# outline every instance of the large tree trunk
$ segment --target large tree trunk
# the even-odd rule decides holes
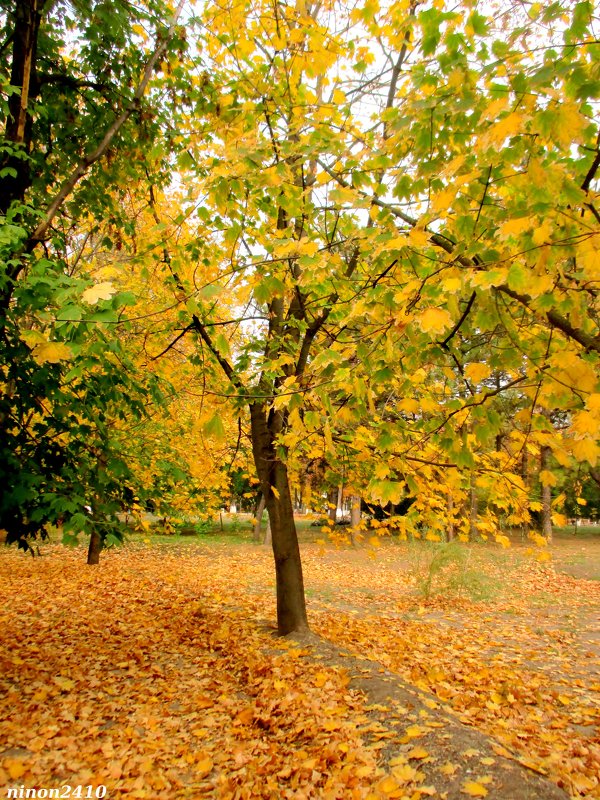
[[[99,563],[100,557],[100,553],[102,549],[102,538],[100,533],[93,527],[91,535],[88,550],[87,565],[95,565]]]
[[[282,635],[308,628],[301,560],[293,513],[293,508],[286,464],[278,456],[275,443],[276,431],[281,428],[281,421],[273,417],[280,412],[272,412],[267,418],[267,408],[261,404],[252,404],[250,408],[252,444],[255,464],[262,491],[265,498],[270,523],[276,575],[277,609],[278,632]]]
[[[11,86],[16,90],[8,97],[8,113],[5,126],[5,136],[7,140],[23,147],[25,152],[29,153],[31,149],[31,95],[37,91],[37,81],[35,73],[38,35],[44,0],[20,0],[16,4],[12,42]],[[0,166],[6,170],[0,181],[0,213],[4,215],[13,200],[22,201],[31,182],[29,161],[11,154],[0,161]]]

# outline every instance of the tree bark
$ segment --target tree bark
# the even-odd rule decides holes
[[[261,539],[261,525],[263,513],[266,505],[265,501],[265,497],[263,493],[261,493],[255,508],[255,522],[253,536],[253,541],[258,543]]]
[[[328,502],[328,518],[333,525],[335,525],[337,521],[337,513],[338,491],[337,489],[333,489],[329,491],[327,496]]]
[[[272,531],[270,521],[267,517],[267,521],[263,541],[263,545],[268,545],[272,546]]]
[[[40,0],[20,0],[16,5],[14,21],[13,46],[10,84],[20,90],[10,95],[8,101],[8,112],[5,128],[5,136],[7,140],[24,147],[25,152],[29,153],[31,149],[31,140],[30,89],[32,82],[36,83],[35,72],[38,35],[44,1]],[[14,174],[6,174],[0,181],[0,214],[5,215],[12,202],[16,200],[22,201],[31,182],[29,162],[25,159],[10,155],[0,166],[14,170]]]
[[[351,512],[351,521],[350,532],[351,542],[354,547],[356,544],[356,537],[359,532],[361,517],[361,499],[359,496],[353,495],[350,500]]]
[[[469,535],[471,539],[477,536],[478,532],[477,524],[478,514],[478,498],[476,488],[472,480],[470,488],[470,533]]]
[[[447,537],[448,542],[452,541],[455,537],[454,516],[454,499],[450,491],[447,496],[447,514],[448,518]]]
[[[553,532],[552,528],[551,491],[551,486],[542,482],[541,492],[542,510],[542,532],[547,541],[551,543]],[[540,470],[546,470],[548,466],[551,448],[547,446],[542,446],[540,450]]]
[[[99,532],[93,527],[91,535],[88,550],[87,565],[95,565],[99,563],[100,557],[100,553],[102,549],[102,538]]]
[[[265,499],[270,523],[276,576],[277,616],[278,631],[282,636],[295,631],[308,629],[302,569],[298,540],[295,524],[287,468],[277,452],[276,435],[282,421],[277,419],[278,412],[271,411],[267,417],[267,407],[259,403],[250,404],[251,429],[253,453],[257,473]]]

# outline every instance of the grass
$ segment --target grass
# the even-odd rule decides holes
[[[577,538],[594,538],[600,536],[600,525],[581,526],[579,525],[575,526],[571,525],[569,526],[559,527],[555,527],[553,531],[554,536],[560,538],[566,538],[570,539]]]

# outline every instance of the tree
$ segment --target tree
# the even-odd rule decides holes
[[[448,487],[469,497],[472,479],[513,522],[528,520],[529,506],[515,447],[499,451],[491,445],[503,428],[492,401],[518,389],[523,399],[521,440],[526,443],[541,429],[544,413],[559,408],[571,415],[573,426],[547,446],[580,460],[596,461],[597,365],[599,346],[596,297],[598,216],[592,190],[600,160],[591,101],[599,90],[590,3],[562,4],[487,17],[468,3],[453,9],[404,3],[351,10],[334,4],[267,5],[251,2],[205,8],[202,73],[195,85],[206,101],[187,121],[189,208],[202,196],[194,221],[198,238],[180,257],[196,264],[194,279],[181,279],[190,329],[197,335],[203,366],[213,382],[222,374],[238,410],[248,406],[255,464],[271,520],[281,634],[306,627],[301,564],[293,518],[288,469],[290,454],[315,435],[324,441],[327,460],[335,461],[339,447],[379,465],[379,476],[369,481],[368,492],[382,500],[418,495],[412,512],[438,519],[447,507]],[[226,294],[240,311],[228,319],[215,299]],[[484,382],[494,371],[500,376],[495,387]],[[209,277],[199,282],[205,263]]]
[[[135,167],[124,158],[135,131],[151,135],[158,130],[152,105],[142,103],[162,59],[175,41],[176,24],[182,5],[165,28],[166,7],[157,1],[132,11],[127,3],[53,4],[28,0],[12,3],[1,18],[3,41],[0,69],[5,127],[0,146],[0,336],[1,343],[0,470],[4,487],[0,510],[0,525],[8,531],[8,540],[27,548],[29,538],[45,533],[46,524],[63,521],[68,535],[83,530],[95,537],[89,558],[96,559],[99,541],[115,532],[115,515],[131,477],[115,434],[117,420],[142,414],[151,387],[133,377],[131,362],[110,332],[130,298],[115,292],[108,282],[94,287],[81,260],[96,221],[108,215],[118,218],[118,200],[109,189]],[[155,47],[149,51],[142,45],[147,36],[144,26],[157,29]],[[85,505],[90,505],[96,518],[85,514]]]

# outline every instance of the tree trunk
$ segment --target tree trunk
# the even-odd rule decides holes
[[[252,445],[255,465],[265,499],[270,523],[276,576],[277,614],[278,631],[282,636],[295,631],[308,629],[302,569],[298,540],[294,519],[287,467],[278,455],[275,441],[277,430],[281,428],[281,420],[275,417],[282,412],[271,412],[267,418],[267,408],[262,403],[250,404]]]
[[[87,565],[95,565],[99,563],[100,557],[100,553],[102,549],[102,537],[95,527],[93,527],[91,535],[88,550]]]
[[[342,483],[338,488],[337,496],[336,513],[336,517],[337,515],[338,509],[342,518],[343,516],[344,509],[343,504],[343,494],[344,488]]]
[[[335,525],[337,521],[337,513],[338,489],[333,489],[329,491],[327,496],[328,502],[328,517],[331,523]]]
[[[552,527],[551,490],[551,486],[542,482],[541,492],[542,510],[542,532],[547,541],[551,543],[553,532]],[[540,450],[540,469],[545,471],[548,467],[551,450],[549,446],[542,446]]]
[[[455,537],[454,516],[454,500],[451,492],[449,492],[447,496],[447,516],[448,520],[447,535],[447,540],[448,542],[452,541]]]
[[[272,546],[272,532],[270,520],[267,516],[267,521],[263,541],[263,545],[268,545]]]
[[[350,532],[351,542],[354,547],[356,544],[356,537],[359,532],[359,528],[361,519],[361,497],[352,494],[350,501],[351,511],[351,520]]]
[[[473,475],[471,475],[470,490],[470,530],[469,537],[474,538],[478,533],[477,525],[478,513],[478,498],[475,483],[473,479]]]
[[[258,543],[261,539],[261,526],[263,513],[266,505],[265,501],[265,497],[263,493],[261,493],[257,504],[255,510],[255,522],[253,536],[253,541]]]
[[[12,40],[11,86],[18,90],[8,96],[8,112],[5,128],[5,137],[9,141],[22,146],[27,154],[31,149],[31,116],[30,112],[32,88],[33,83],[33,95],[37,91],[36,64],[38,34],[41,19],[43,3],[36,0],[20,0],[16,5],[14,30]],[[25,193],[31,182],[30,167],[27,159],[17,157],[12,154],[1,162],[0,167],[13,169],[13,173],[6,172],[0,181],[0,213],[4,215],[13,200],[23,200]]]

